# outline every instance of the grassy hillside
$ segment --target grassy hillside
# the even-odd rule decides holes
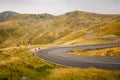
[[[33,53],[29,51],[30,50],[25,47],[12,47],[10,48],[0,49],[0,80],[87,80],[85,79],[90,80],[120,80],[120,72],[118,71],[114,71],[98,69],[93,68],[85,69],[76,68],[64,67],[56,65],[51,64],[33,55]]]
[[[9,20],[2,22],[0,22],[0,47],[2,48],[12,46],[16,46],[32,44],[32,45],[35,44],[80,44],[87,43],[85,44],[92,43],[108,42],[115,41],[119,41],[120,35],[120,15],[108,15],[92,13],[77,11],[72,11],[74,12],[69,12],[63,15],[55,16],[48,14],[19,14],[10,18]]]

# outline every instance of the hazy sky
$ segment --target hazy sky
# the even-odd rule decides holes
[[[120,0],[0,0],[0,12],[8,10],[11,11],[15,11],[21,13],[48,13],[56,15],[63,14],[66,12],[75,11],[75,10],[86,11],[99,13],[110,14],[120,14]]]

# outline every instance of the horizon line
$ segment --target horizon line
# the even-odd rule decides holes
[[[3,10],[5,11],[0,11],[0,13],[7,12],[7,11],[11,12],[15,12],[19,14],[48,14],[57,16],[65,14],[71,12],[75,12],[76,11],[89,13],[97,14],[110,15],[120,15],[120,13],[102,13],[89,11],[77,10],[73,10],[61,13],[62,14],[54,14],[46,12],[37,13],[33,13],[27,12],[29,13],[25,12],[22,12],[10,10]]]

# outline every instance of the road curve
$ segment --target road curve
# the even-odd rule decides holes
[[[120,41],[118,44],[118,42],[116,43],[107,43],[103,44],[89,45],[85,45],[70,47],[64,47],[56,48],[44,49],[36,53],[37,56],[41,58],[50,62],[52,62],[63,65],[68,66],[75,67],[84,68],[88,68],[92,67],[104,69],[115,70],[120,70],[120,57],[97,57],[93,56],[95,57],[91,56],[93,57],[87,56],[81,56],[66,54],[67,51],[85,49],[83,50],[90,49],[99,49],[109,47],[120,46]]]

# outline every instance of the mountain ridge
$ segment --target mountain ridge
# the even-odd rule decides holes
[[[91,12],[81,11],[77,11],[67,12],[63,14],[59,15],[56,16],[48,13],[36,14],[27,14],[26,12],[26,14],[14,12],[15,11],[4,11],[0,13],[0,17],[1,20],[0,21],[4,21],[10,18],[11,17],[13,17],[17,15],[18,14],[19,14],[23,15],[21,14],[26,15],[35,15],[33,16],[37,15],[35,16],[40,15],[44,17],[47,16],[52,16],[56,17],[64,15],[68,15],[68,16],[73,14],[73,15],[78,13],[79,14],[83,15],[83,16],[88,14],[95,15],[93,16],[99,15],[112,16],[119,16],[120,14],[103,14]],[[1,16],[2,17],[4,17],[5,15],[6,18],[2,20]],[[9,16],[8,17],[8,15],[9,15]]]

